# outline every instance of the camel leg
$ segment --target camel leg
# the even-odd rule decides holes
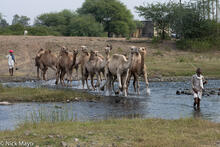
[[[145,66],[143,73],[144,74],[144,78],[147,90],[147,94],[149,94],[148,91],[149,85],[147,73],[146,68]]]
[[[107,66],[106,66],[104,70],[104,73],[105,81],[103,85],[100,89],[100,90],[104,91],[106,85],[107,85],[109,73],[107,72],[109,72]]]
[[[46,80],[46,76],[47,68],[44,68],[43,71],[43,80],[47,81]]]
[[[56,80],[55,84],[57,85],[59,82],[60,70],[59,66],[58,68],[57,66],[56,76]]]
[[[112,84],[111,86],[112,82],[113,79],[111,75],[108,75],[106,81],[106,85],[107,95],[111,95],[110,94],[112,90]]]
[[[93,89],[94,90],[95,90],[94,81],[94,74],[90,74],[91,84],[91,85]]]
[[[120,73],[119,72],[118,70],[117,73],[117,77],[118,81],[119,89],[122,90],[121,77]]]
[[[140,88],[138,77],[138,75],[136,79],[137,90],[137,94],[140,95],[140,91],[139,86]]]
[[[76,79],[79,80],[78,74],[79,76],[78,69],[78,65],[75,67],[76,71]]]
[[[86,76],[85,79],[88,91],[89,89],[90,91],[90,88],[88,82],[88,76]]]
[[[135,76],[132,77],[134,77],[133,80],[133,84],[134,92],[136,92],[137,91],[136,86],[136,80],[137,80]]]
[[[129,95],[127,93],[127,84],[128,80],[127,82],[129,74],[129,69],[126,74],[123,76],[122,77],[123,81],[122,79],[123,89],[124,96],[125,96]]]
[[[64,79],[66,72],[64,70],[61,75],[62,81],[63,86],[66,86]]]
[[[100,79],[101,75],[101,74],[97,72],[96,71],[97,82],[95,86],[98,87],[100,87],[100,83],[101,79],[100,81],[101,77]]]
[[[84,68],[81,68],[81,77],[83,89],[84,89],[85,81]]]
[[[37,79],[40,79],[39,72],[39,67],[37,65]]]

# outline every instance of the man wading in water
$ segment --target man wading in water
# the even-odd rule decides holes
[[[13,52],[15,52],[13,50],[9,50],[9,55],[5,56],[9,59],[8,60],[9,72],[10,76],[13,76],[14,69],[15,59]]]
[[[196,104],[197,106],[197,110],[201,109],[200,108],[200,103],[202,96],[202,91],[204,90],[204,86],[202,86],[208,82],[206,81],[205,81],[204,77],[201,75],[202,73],[200,68],[199,67],[196,71],[196,74],[192,76],[192,87],[194,98],[194,109],[196,109]]]

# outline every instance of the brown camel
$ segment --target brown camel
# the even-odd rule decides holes
[[[35,66],[37,66],[37,73],[39,78],[39,69],[41,69],[42,73],[43,80],[46,80],[46,77],[45,76],[48,69],[49,68],[54,69],[52,70],[56,71],[57,58],[56,55],[55,55],[50,51],[52,50],[45,49],[47,50],[41,49],[38,51],[38,53],[35,59]]]
[[[75,67],[77,67],[77,71],[78,69],[78,67],[76,66],[79,66],[80,64],[81,70],[81,77],[83,89],[84,89],[85,81],[86,80],[86,84],[88,85],[88,81],[89,80],[84,79],[86,77],[82,76],[86,74],[84,74],[85,68],[85,64],[89,61],[90,55],[89,51],[88,50],[87,46],[81,46],[81,52],[82,52],[80,57],[79,58],[77,62],[77,64]]]
[[[39,63],[41,55],[45,53],[45,51],[42,47],[37,53],[37,54],[35,58],[35,65],[37,68],[37,78],[40,79],[39,73],[40,67],[40,61]]]
[[[67,75],[67,79],[71,84],[72,82],[72,74],[73,68],[75,64],[76,60],[76,55],[77,57],[78,52],[75,48],[72,53],[67,51],[69,50],[64,47],[62,47],[60,52],[59,59],[57,66],[56,81],[56,83],[57,85],[60,77],[60,83],[63,85],[65,85],[64,81],[64,77],[66,73]]]
[[[133,75],[133,83],[134,91],[137,92],[138,96],[140,94],[139,87],[139,80],[138,80],[140,76],[144,76],[144,78],[146,85],[147,90],[149,85],[147,75],[147,69],[145,64],[144,61],[146,53],[146,48],[144,47],[140,47],[139,50],[139,52],[134,54],[133,59],[133,60],[130,71],[129,72],[128,81],[127,79],[128,84],[127,88],[128,88],[130,81],[130,80]]]
[[[138,48],[134,47],[131,47],[130,49],[130,53],[128,61],[124,55],[116,54],[115,54],[111,57],[110,58],[107,64],[107,91],[110,92],[112,88],[111,86],[112,84],[113,79],[114,81],[114,76],[117,76],[118,83],[119,85],[119,89],[124,92],[124,96],[127,96],[127,87],[126,89],[127,83],[128,73],[132,63],[133,58],[133,54],[138,52]]]
[[[98,52],[96,51],[91,51],[90,53],[90,57],[88,61],[88,62],[85,63],[85,67],[83,73],[84,74],[83,77],[87,82],[89,75],[91,80],[91,85],[94,91],[95,89],[95,87],[93,81],[94,76],[95,74],[97,78],[97,82],[96,86],[99,86],[100,84],[100,80],[99,67],[97,66],[101,66],[97,64],[99,63],[100,65],[102,61],[103,62],[101,58],[98,56]],[[87,83],[87,88],[90,89],[89,85]]]

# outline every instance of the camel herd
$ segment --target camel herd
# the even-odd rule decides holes
[[[88,89],[90,89],[88,82],[88,78],[90,77],[92,89],[94,90],[97,88],[101,90],[105,90],[109,94],[113,91],[119,94],[122,92],[124,96],[128,96],[128,87],[130,83],[131,78],[133,77],[133,84],[134,90],[138,95],[140,94],[139,87],[139,83],[138,78],[143,75],[146,85],[147,90],[149,85],[148,81],[146,65],[145,66],[144,60],[146,53],[146,47],[138,47],[140,48],[134,46],[130,47],[130,52],[128,58],[124,55],[120,54],[116,54],[110,55],[112,49],[112,45],[108,45],[104,48],[105,50],[105,56],[101,55],[98,51],[89,50],[87,46],[81,46],[81,48],[70,51],[65,47],[62,47],[58,56],[53,53],[47,49],[40,49],[37,53],[35,60],[35,65],[37,68],[37,77],[40,78],[39,71],[41,70],[43,80],[46,80],[45,76],[48,69],[49,68],[53,69],[56,73],[56,84],[60,83],[64,86],[66,85],[64,80],[65,74],[68,82],[72,83],[72,74],[74,69],[76,69],[77,77],[78,80],[78,70],[80,66],[82,85],[84,89],[85,83],[86,83]],[[117,79],[119,89],[115,91],[114,87],[114,83]],[[103,85],[101,85],[102,77],[104,77],[105,81]],[[94,86],[94,76],[96,76],[97,81]]]

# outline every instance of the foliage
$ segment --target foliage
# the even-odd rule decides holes
[[[220,50],[220,37],[216,38],[204,39],[186,39],[178,40],[176,44],[177,46],[177,48],[184,50],[196,52],[206,52],[212,50]]]
[[[153,4],[147,4],[147,6],[143,6],[135,7],[138,12],[140,16],[142,16],[147,20],[152,20],[154,22],[156,29],[157,30],[159,35],[160,35],[161,39],[165,39],[166,31],[169,31],[170,21],[170,15],[172,8],[172,3],[155,3],[157,4],[151,3]]]
[[[0,27],[7,27],[8,25],[7,21],[3,18],[2,14],[0,12]]]
[[[20,16],[16,14],[16,15],[13,16],[12,25],[20,24],[24,26],[28,26],[29,24],[30,18],[26,16]]]
[[[52,28],[44,26],[35,26],[27,28],[28,32],[29,35],[38,36],[49,36],[47,35],[59,36],[60,34],[61,33],[52,30]]]
[[[70,23],[71,19],[73,19],[75,17],[75,13],[69,10],[63,10],[63,11],[56,13],[48,13],[42,14],[39,16],[37,18],[34,23],[35,26],[43,26],[50,27],[55,31],[60,32],[61,35],[68,35],[67,28],[67,27]]]
[[[98,22],[104,25],[104,29],[107,33],[108,31],[108,36],[112,36],[114,34],[118,36],[127,36],[131,34],[135,29],[136,28],[135,23],[133,19],[133,17],[131,13],[126,7],[126,6],[119,1],[117,0],[86,0],[83,4],[81,8],[76,11],[80,14],[92,14]]]
[[[76,16],[73,20],[72,18],[68,27],[68,31],[70,36],[102,36],[103,34],[103,29],[104,31],[103,25],[97,22],[96,22],[95,18],[91,15],[84,15],[80,16]]]

